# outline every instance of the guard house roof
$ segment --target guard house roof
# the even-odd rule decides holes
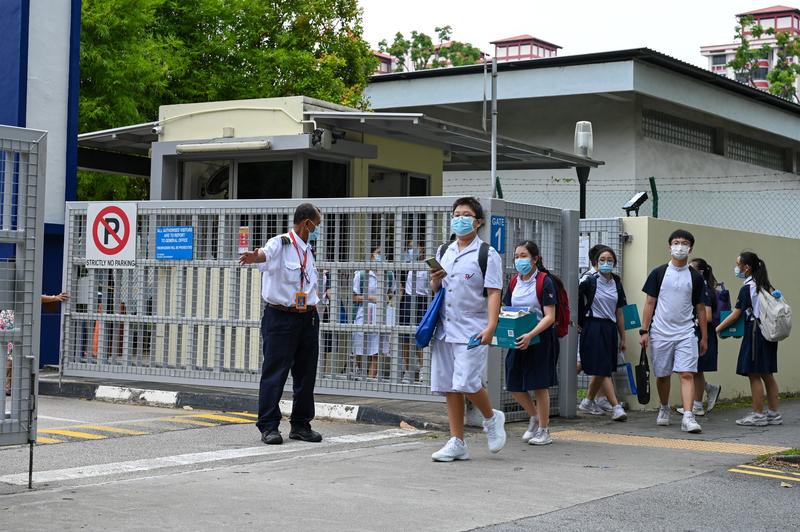
[[[445,156],[443,167],[444,171],[463,170],[486,170],[490,169],[491,137],[488,131],[477,130],[431,118],[419,113],[365,112],[305,97],[303,120],[316,124],[317,128],[344,131],[355,131],[441,149]],[[82,134],[78,138],[80,168],[112,173],[121,173],[149,177],[151,144],[159,140],[156,128],[164,125],[157,121]],[[497,169],[559,169],[575,167],[597,167],[604,162],[504,137],[497,137]],[[270,136],[266,131],[263,138],[271,140],[271,154],[281,150],[317,150],[311,143],[310,134]],[[230,141],[235,139],[216,139],[220,142]]]

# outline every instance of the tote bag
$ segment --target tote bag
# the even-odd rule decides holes
[[[435,295],[418,326],[415,334],[416,344],[418,348],[423,348],[429,345],[434,333],[439,320],[440,311],[443,304],[445,291],[442,287]]]
[[[650,369],[646,349],[642,347],[639,364],[635,367],[636,381],[636,385],[638,402],[643,405],[650,403]]]

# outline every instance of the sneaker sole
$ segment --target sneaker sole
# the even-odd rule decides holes
[[[776,426],[784,424],[782,420],[779,421],[768,421],[767,424],[768,425]]]
[[[769,422],[766,421],[762,422],[748,422],[740,423],[737,419],[736,424],[739,426],[752,426],[761,427],[769,425]]]
[[[627,414],[624,414],[624,415],[617,417],[612,417],[613,422],[614,421],[623,422],[627,420],[628,418]]]
[[[447,463],[455,461],[468,460],[470,459],[469,454],[468,454],[458,457],[446,457],[438,458],[432,457],[432,461],[435,462]]]
[[[498,429],[502,432],[502,442],[498,449],[492,450],[494,449],[489,448],[490,453],[495,454],[500,452],[504,447],[507,441],[507,435],[504,427],[505,423],[505,414],[500,411],[496,411],[501,417]]]
[[[716,393],[713,399],[709,397],[707,400],[707,404],[708,404],[706,412],[711,412],[715,407],[720,395],[721,395],[721,385],[719,385],[717,389]]]
[[[703,432],[701,428],[699,428],[687,429],[682,427],[682,431],[689,433],[695,434]]]
[[[669,420],[657,420],[657,426],[670,426],[670,424],[671,424]]]
[[[579,407],[578,410],[583,413],[591,415],[604,415],[605,412],[601,410],[599,411],[593,411],[591,410],[583,409]]]
[[[552,439],[544,442],[538,442],[530,441],[529,443],[530,445],[539,446],[548,445],[553,443]]]

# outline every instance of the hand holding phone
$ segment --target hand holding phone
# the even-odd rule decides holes
[[[435,257],[430,257],[425,260],[426,264],[428,265],[430,269],[434,271],[438,271],[440,270],[444,271],[444,269]]]

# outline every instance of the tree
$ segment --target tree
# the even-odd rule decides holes
[[[785,31],[777,31],[773,28],[766,29],[755,23],[752,16],[742,16],[735,28],[735,37],[740,43],[736,50],[734,59],[727,64],[735,71],[736,79],[751,86],[755,87],[754,79],[760,66],[758,61],[769,57],[770,51],[774,49],[777,59],[766,78],[769,83],[769,92],[786,99],[797,101],[796,82],[797,78],[800,73],[800,65],[791,59],[800,56],[800,39]],[[747,37],[747,32],[756,40],[768,35],[775,37],[776,43],[772,45],[765,43],[758,47],[752,47],[751,42]]]
[[[475,64],[481,57],[481,51],[469,43],[451,40],[452,30],[450,25],[435,28],[439,42],[435,45],[432,38],[427,34],[413,30],[409,40],[400,32],[396,33],[391,45],[385,39],[379,42],[379,51],[392,55],[398,59],[395,71],[403,71],[418,70]]]
[[[356,0],[142,0],[84,0],[82,4],[81,59],[81,88],[79,108],[79,129],[84,132],[156,120],[159,105],[167,104],[297,95],[304,95],[359,108],[367,107],[362,92],[377,63],[363,37],[362,12]],[[98,176],[79,172],[80,199],[144,199],[140,197],[103,197],[109,194],[137,194],[142,192],[141,180],[124,183],[125,177],[107,177],[111,186],[101,186]]]

